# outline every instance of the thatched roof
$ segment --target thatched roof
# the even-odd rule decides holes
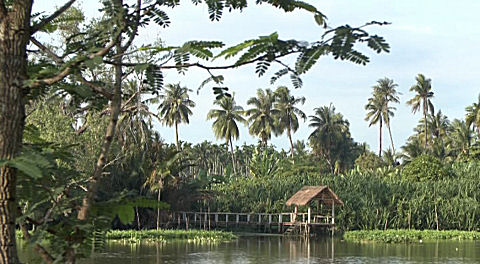
[[[344,204],[342,200],[327,186],[305,186],[292,196],[286,203],[287,206],[295,205],[302,206],[306,205],[312,201],[319,199],[323,204],[328,205],[332,205],[333,201],[337,205],[342,205]]]

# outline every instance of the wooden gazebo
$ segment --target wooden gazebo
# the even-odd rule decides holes
[[[326,225],[331,226],[335,225],[335,205],[343,206],[344,204],[342,200],[327,186],[305,186],[287,200],[286,205],[289,206],[295,206],[294,212],[291,217],[293,223],[297,222],[314,225]],[[324,205],[330,208],[331,212],[330,216],[320,214],[320,205]],[[298,214],[298,206],[308,206],[307,214],[303,213],[304,214]],[[312,203],[317,201],[317,209],[316,213],[312,216],[312,209],[311,211]],[[299,215],[303,218],[300,220]]]

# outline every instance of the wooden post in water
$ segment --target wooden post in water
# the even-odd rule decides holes
[[[310,224],[311,222],[311,208],[309,205],[308,210],[307,218],[308,216],[307,220],[307,223]]]
[[[280,212],[279,217],[279,229],[278,227],[279,233],[283,233],[283,228],[282,219],[282,215]]]
[[[332,228],[331,226],[332,230],[332,237],[333,237],[335,229],[335,201],[332,201]]]

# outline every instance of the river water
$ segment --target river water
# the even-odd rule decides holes
[[[181,241],[170,241],[166,243],[140,243],[134,244],[118,242],[109,242],[104,253],[96,253],[88,259],[83,259],[78,263],[87,264],[132,264],[136,263],[147,264],[174,263],[286,263],[405,263],[480,263],[480,241],[444,241],[404,244],[366,243],[348,242],[338,239],[293,239],[285,237],[273,236],[262,237],[254,236],[250,237],[241,237],[237,240],[231,242],[217,243],[196,243]],[[37,262],[28,259],[28,254],[20,254],[26,264]]]
[[[362,243],[348,242],[337,239],[292,239],[281,237],[242,237],[232,242],[212,244],[199,244],[180,242],[137,244],[109,243],[105,253],[96,254],[89,259],[80,262],[87,264],[120,264],[143,263],[147,264],[172,263],[317,263],[480,263],[480,242],[468,241],[445,241],[404,244]]]

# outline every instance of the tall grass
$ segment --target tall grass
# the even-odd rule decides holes
[[[210,203],[210,211],[241,212],[288,212],[293,210],[285,206],[287,199],[305,185],[328,185],[344,201],[345,205],[337,210],[336,219],[337,226],[343,230],[407,229],[437,229],[437,223],[440,230],[453,229],[473,231],[480,230],[480,162],[472,162],[468,163],[457,163],[452,166],[455,176],[444,180],[434,181],[415,182],[402,179],[400,170],[393,170],[381,169],[374,171],[365,171],[353,170],[345,175],[320,175],[313,166],[297,166],[281,171],[271,178],[241,178],[233,180],[226,184],[218,184],[212,187],[216,195],[216,199]]]

